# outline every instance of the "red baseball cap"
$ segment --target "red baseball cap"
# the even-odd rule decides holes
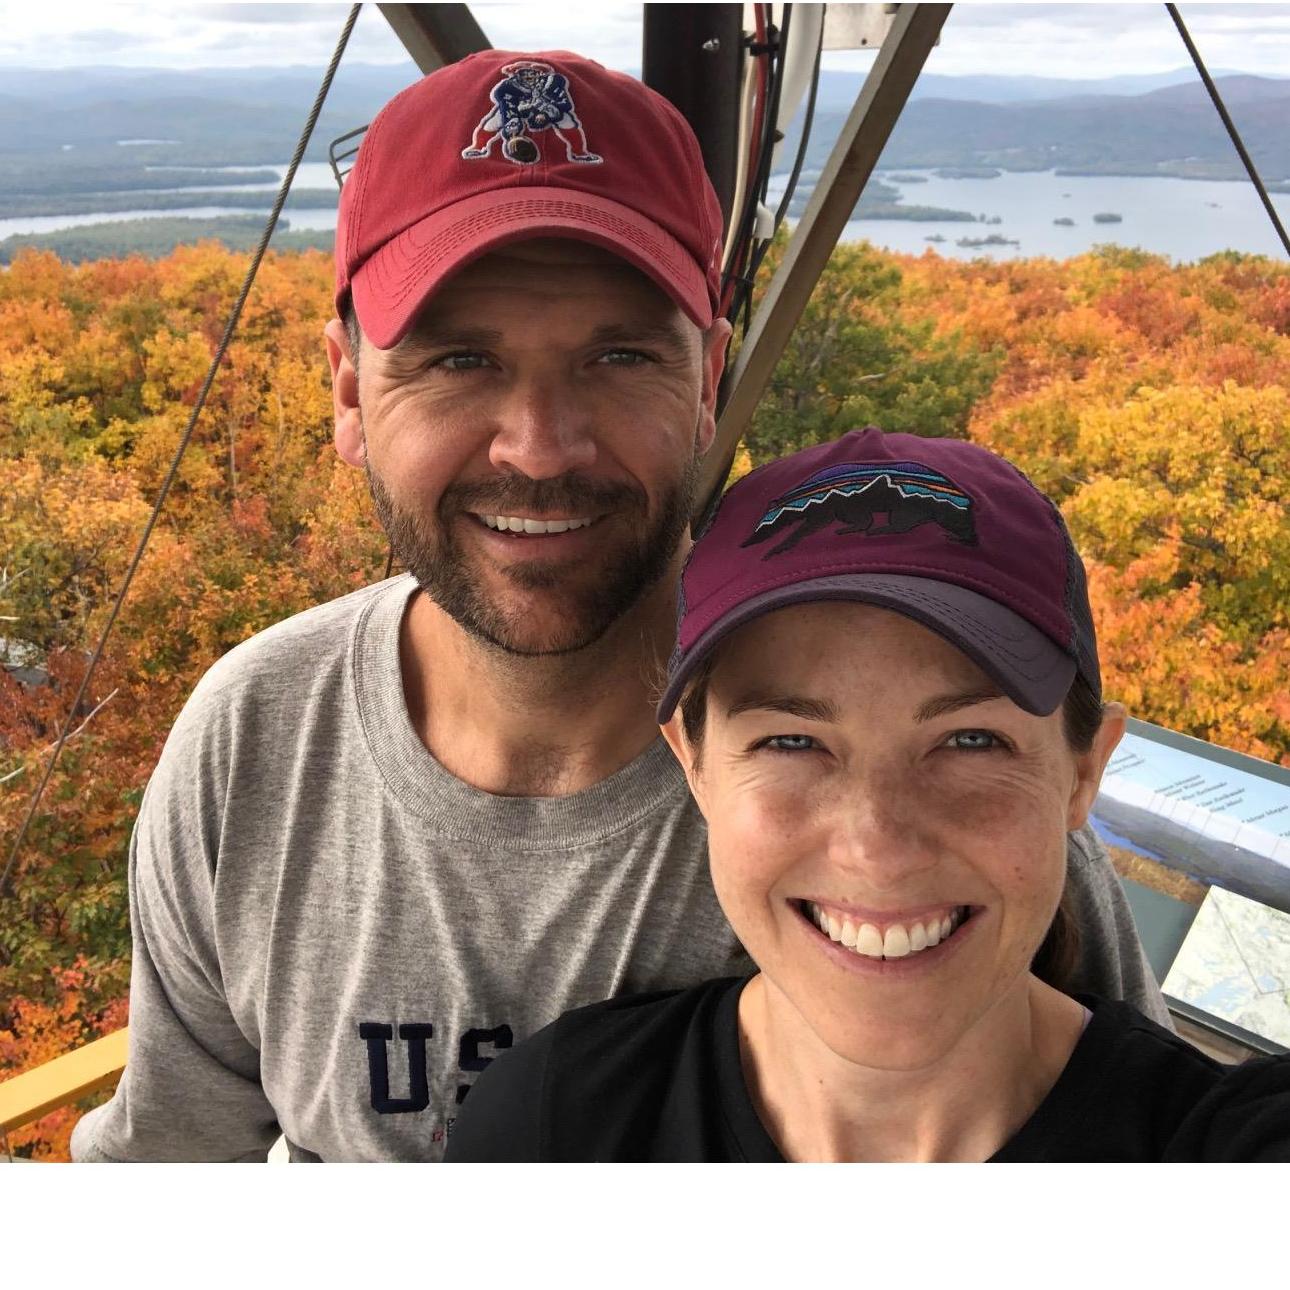
[[[692,130],[673,104],[637,80],[566,51],[523,53],[488,50],[436,70],[396,96],[371,123],[341,194],[336,240],[336,307],[339,315],[351,296],[364,333],[377,348],[390,348],[406,334],[418,312],[446,278],[476,258],[510,242],[539,237],[568,237],[606,248],[648,275],[701,329],[710,326],[718,308],[722,215]]]
[[[1057,507],[1012,464],[979,445],[954,439],[926,438],[868,427],[764,465],[733,485],[692,550],[682,576],[677,642],[657,716],[667,722],[699,666],[726,637],[749,621],[782,607],[820,601],[859,601],[894,610],[930,628],[965,653],[1025,711],[1044,716],[1058,708],[1077,673],[1101,697],[1100,667],[1084,568]]]

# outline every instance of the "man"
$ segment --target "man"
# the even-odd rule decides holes
[[[281,1131],[294,1159],[437,1159],[474,1077],[495,1055],[573,1006],[629,991],[668,988],[739,970],[744,961],[707,881],[704,829],[652,717],[652,677],[672,645],[675,599],[697,462],[713,440],[716,389],[730,328],[716,316],[722,219],[693,135],[674,108],[635,81],[564,52],[526,56],[488,51],[441,70],[398,95],[373,122],[342,196],[336,255],[338,317],[326,327],[339,455],[366,471],[379,516],[409,573],[289,619],[230,652],[200,682],[171,734],[142,804],[131,852],[133,961],[129,1066],[115,1098],[78,1125],[72,1148],[77,1159],[260,1159]],[[1073,842],[1071,866],[1091,945],[1089,985],[1162,1012],[1112,871],[1087,837]],[[470,146],[498,83],[517,60],[551,68],[599,161],[570,156],[552,131],[527,133],[536,161]]]

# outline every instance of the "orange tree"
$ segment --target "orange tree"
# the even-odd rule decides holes
[[[274,620],[354,588],[380,573],[386,549],[370,517],[364,481],[335,460],[321,329],[330,312],[328,259],[309,253],[268,257],[142,566],[22,851],[9,894],[0,897],[0,1073],[14,1073],[121,1024],[130,959],[124,872],[131,823],[166,732],[197,678],[219,655]],[[0,626],[6,668],[0,672],[0,837],[12,841],[107,614],[189,413],[245,268],[245,258],[210,245],[182,249],[155,264],[139,259],[65,266],[49,255],[24,253],[0,280]],[[22,1154],[61,1154],[70,1118],[54,1116],[12,1139]]]
[[[1141,253],[1106,248],[1070,261],[961,262],[885,254],[862,244],[839,248],[818,286],[748,434],[745,466],[872,421],[890,430],[971,437],[1011,457],[1060,502],[1087,561],[1109,691],[1146,719],[1284,762],[1290,759],[1287,660],[1286,475],[1290,417],[1290,270],[1262,258],[1227,254],[1184,267]],[[20,1071],[123,1022],[128,973],[125,861],[132,819],[168,728],[199,676],[219,655],[274,620],[373,580],[386,558],[361,476],[339,463],[330,445],[330,397],[319,333],[330,312],[330,263],[321,253],[269,255],[69,744],[22,852],[11,893],[0,898],[0,1075]],[[0,837],[12,839],[185,423],[246,259],[206,244],[151,262],[138,258],[65,266],[49,254],[23,253],[0,279],[0,787]],[[48,1117],[12,1140],[20,1154],[62,1157],[74,1112]]]

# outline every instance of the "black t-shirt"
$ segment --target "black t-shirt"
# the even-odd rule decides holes
[[[447,1161],[783,1162],[782,1156],[758,1117],[744,1079],[738,1044],[737,1005],[746,978],[730,978],[679,991],[624,997],[572,1011],[497,1059],[480,1075],[450,1134]],[[1221,1065],[1125,1004],[1080,996],[1093,1015],[1061,1076],[1031,1118],[991,1159],[997,1162],[1290,1161],[1290,1057],[1257,1058],[1235,1068]]]

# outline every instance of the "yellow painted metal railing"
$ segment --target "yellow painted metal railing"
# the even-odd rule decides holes
[[[91,1093],[116,1084],[126,1065],[128,1028],[123,1028],[36,1068],[0,1083],[0,1132],[8,1132]]]

